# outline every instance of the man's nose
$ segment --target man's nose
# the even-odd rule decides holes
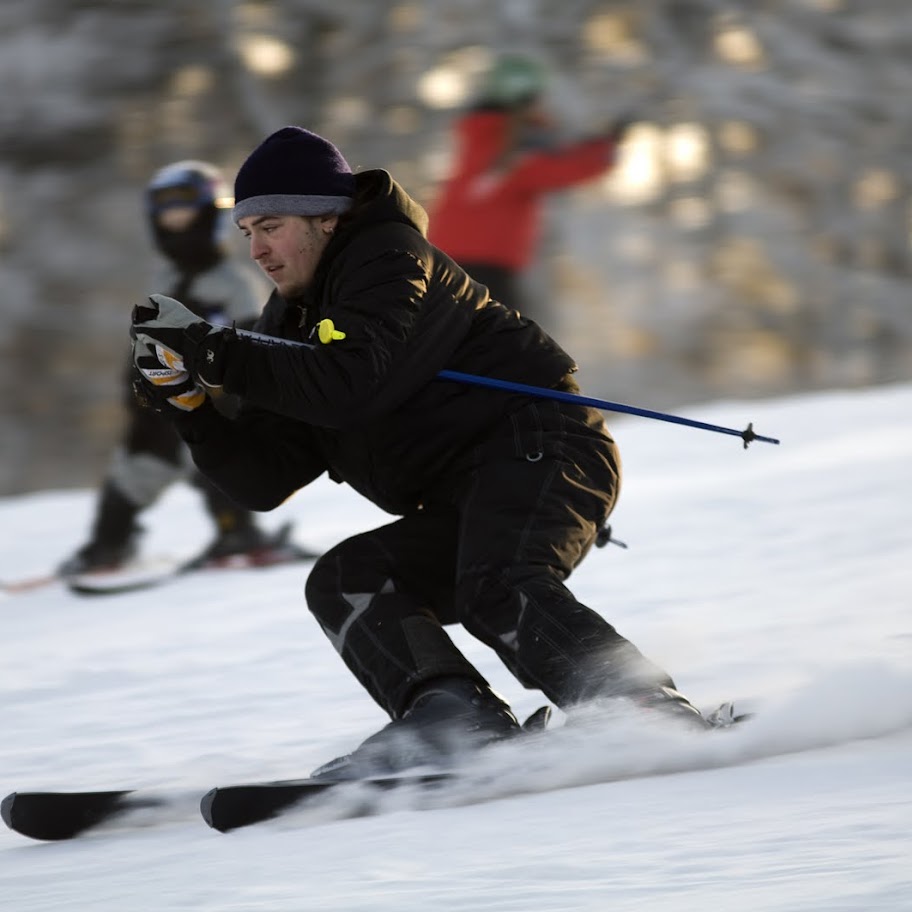
[[[251,235],[250,240],[250,255],[252,259],[257,260],[263,257],[266,253],[268,249],[268,246],[263,239]]]

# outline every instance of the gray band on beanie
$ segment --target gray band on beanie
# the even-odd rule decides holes
[[[314,216],[344,213],[352,206],[352,198],[344,196],[271,194],[251,197],[240,201],[233,208],[233,218],[236,224],[241,218],[252,216],[284,216],[288,215],[307,216]]]

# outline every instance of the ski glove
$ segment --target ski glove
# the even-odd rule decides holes
[[[188,412],[194,410],[203,404],[206,398],[204,390],[186,369],[182,358],[168,347],[138,338],[133,343],[132,353],[134,368],[133,390],[140,404],[159,412],[164,412],[167,405]]]
[[[134,340],[134,362],[141,371],[143,367],[137,359],[153,354],[161,363],[159,367],[172,365],[178,374],[184,371],[193,382],[209,388],[221,388],[224,372],[223,341],[233,331],[225,327],[215,327],[195,314],[175,299],[155,293],[149,299],[149,303],[135,306],[132,317],[131,336]],[[174,378],[163,385],[183,382]],[[146,348],[136,348],[139,343]],[[146,364],[150,370],[154,366]]]

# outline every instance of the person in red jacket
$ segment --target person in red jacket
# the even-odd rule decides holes
[[[533,59],[509,54],[498,59],[483,81],[475,105],[455,122],[457,149],[453,171],[443,185],[430,214],[430,241],[457,261],[474,279],[487,286],[493,298],[507,307],[528,314],[529,305],[522,295],[521,276],[534,260],[541,230],[543,201],[547,194],[592,180],[613,167],[618,144],[630,122],[621,120],[599,135],[568,142],[558,140],[556,126],[544,102],[547,83],[545,69]]]

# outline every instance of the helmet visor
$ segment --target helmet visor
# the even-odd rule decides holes
[[[207,205],[213,205],[217,208],[222,209],[232,208],[233,200],[228,197],[213,197],[198,186],[186,184],[152,188],[149,192],[149,204],[153,214],[169,208],[184,207],[201,208]]]

